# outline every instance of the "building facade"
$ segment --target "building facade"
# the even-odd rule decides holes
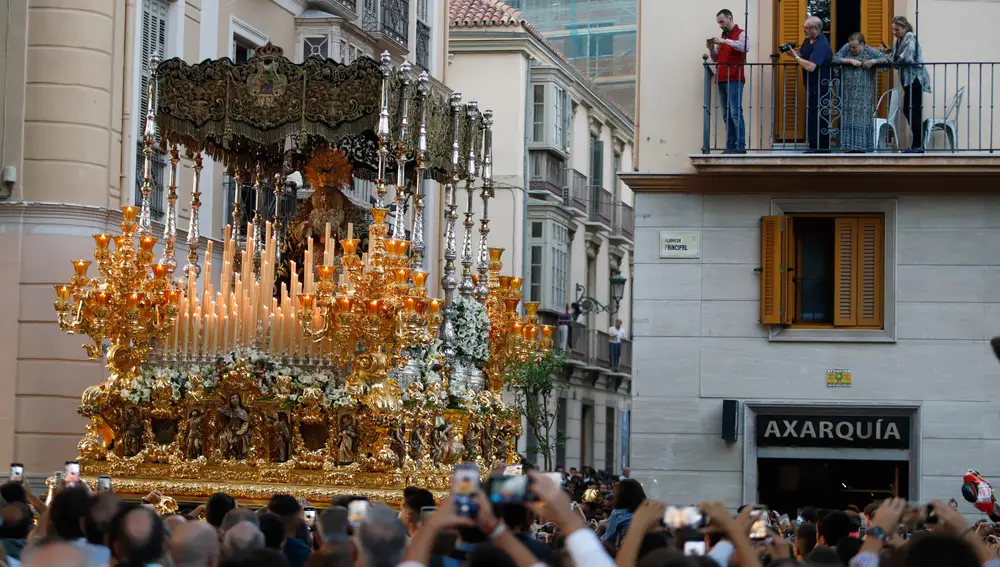
[[[509,5],[516,9],[583,73],[594,83],[600,93],[610,98],[630,115],[634,115],[635,105],[637,66],[637,0],[565,0],[558,2],[547,0],[506,0]]]
[[[543,321],[555,325],[572,304],[613,306],[611,279],[615,273],[627,279],[617,313],[596,310],[581,314],[562,337],[571,369],[552,404],[556,430],[565,440],[553,455],[556,466],[620,470],[628,461],[632,342],[624,339],[620,368],[611,368],[608,331],[618,317],[628,333],[631,329],[631,275],[634,221],[631,191],[618,179],[618,172],[631,170],[633,119],[610,100],[513,7],[489,0],[455,0],[450,5],[450,21],[448,86],[456,91],[475,93],[482,106],[493,108],[500,118],[494,128],[496,199],[490,202],[491,242],[506,249],[505,263],[525,274],[525,301],[538,301]],[[533,460],[535,440],[527,433],[519,445]]]
[[[860,1],[832,15],[823,2],[751,0],[748,15],[736,13],[737,23],[751,33],[742,108],[746,121],[745,153],[723,153],[726,127],[718,121],[718,93],[704,38],[720,36],[715,13],[724,6],[670,0],[640,1],[640,70],[637,172],[621,175],[636,194],[636,258],[634,300],[633,473],[654,497],[670,502],[720,501],[731,507],[757,501],[791,514],[804,505],[842,509],[894,494],[917,500],[957,498],[965,512],[975,513],[960,495],[961,477],[968,467],[994,478],[1000,470],[988,454],[1000,444],[1000,367],[987,342],[1000,332],[1000,211],[997,118],[988,111],[1000,98],[991,83],[978,77],[1000,66],[973,41],[1000,12],[1000,6],[961,4],[939,0]],[[892,17],[902,15],[914,24],[927,64],[931,91],[923,94],[924,153],[901,153],[908,129],[902,115],[891,114],[899,72],[873,70],[875,98],[871,102],[835,97],[830,152],[806,153],[807,136],[797,119],[807,111],[796,90],[805,88],[793,59],[778,49],[785,42],[801,43],[806,16],[818,14],[835,53],[853,31],[863,31],[870,46],[889,43]],[[849,104],[867,104],[865,119],[895,123],[895,130],[864,153],[843,152]],[[954,120],[959,116],[958,136],[934,127],[935,120]],[[844,69],[834,68],[833,80],[848,82]]]
[[[0,90],[0,160],[4,171],[0,188],[0,231],[3,298],[0,302],[4,342],[0,349],[0,460],[23,462],[27,473],[45,477],[75,455],[86,423],[76,412],[82,390],[106,377],[102,363],[86,359],[81,337],[62,334],[55,320],[52,285],[69,279],[71,259],[93,256],[92,233],[118,231],[120,205],[135,203],[143,161],[138,153],[150,56],[181,57],[190,63],[227,56],[240,63],[253,55],[253,50],[270,41],[296,62],[315,55],[344,62],[389,51],[398,65],[405,59],[431,75],[432,88],[444,90],[446,13],[444,0],[142,0],[136,2],[55,0],[11,0],[7,26],[0,26],[0,75],[5,79]],[[201,234],[216,241],[223,235],[235,187],[221,166],[207,159],[202,178]],[[190,169],[180,169],[177,258],[185,257],[191,183]],[[160,156],[154,162],[153,214],[157,221],[163,217],[166,161]],[[437,185],[430,185],[427,200],[427,234],[439,234],[441,211]],[[371,187],[358,182],[350,197],[367,206]],[[426,257],[439,258],[441,243],[431,238]],[[430,262],[431,280],[437,285],[441,268]],[[164,226],[154,222],[157,235]]]

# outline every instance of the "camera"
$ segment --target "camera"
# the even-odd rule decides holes
[[[779,51],[782,53],[788,53],[796,47],[796,44],[789,42],[783,44],[779,46]]]

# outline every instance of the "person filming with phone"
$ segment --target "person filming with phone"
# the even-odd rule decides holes
[[[782,52],[792,54],[796,63],[803,71],[807,94],[806,123],[806,135],[811,153],[830,151],[830,123],[823,124],[820,111],[820,107],[829,107],[831,94],[832,68],[833,52],[828,39],[823,33],[823,21],[815,16],[810,16],[803,25],[806,38],[799,51],[787,44],[782,47]]]
[[[706,45],[709,50],[712,61],[717,63],[716,81],[718,88],[718,102],[726,128],[726,148],[724,153],[746,153],[745,124],[742,106],[742,98],[745,82],[745,69],[746,57],[749,52],[749,41],[746,31],[741,29],[734,21],[733,13],[726,8],[717,13],[716,21],[722,31],[721,37],[708,39]]]

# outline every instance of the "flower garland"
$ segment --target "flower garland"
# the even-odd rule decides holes
[[[473,299],[460,296],[454,299],[452,305],[454,316],[454,325],[456,336],[455,346],[457,356],[465,363],[480,366],[484,365],[488,360],[489,354],[489,333],[490,325],[487,311],[484,305]]]

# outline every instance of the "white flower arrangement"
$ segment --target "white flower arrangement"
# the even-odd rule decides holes
[[[410,351],[420,355],[416,360],[419,367],[421,381],[424,386],[435,383],[439,383],[443,380],[440,375],[433,369],[442,367],[444,363],[444,357],[441,351],[442,341],[438,339],[434,339],[429,345],[425,347],[416,346]]]
[[[474,299],[459,296],[454,299],[452,305],[454,318],[453,323],[455,331],[455,346],[458,357],[468,363],[480,366],[488,362],[489,352],[489,331],[490,325],[486,307]]]

